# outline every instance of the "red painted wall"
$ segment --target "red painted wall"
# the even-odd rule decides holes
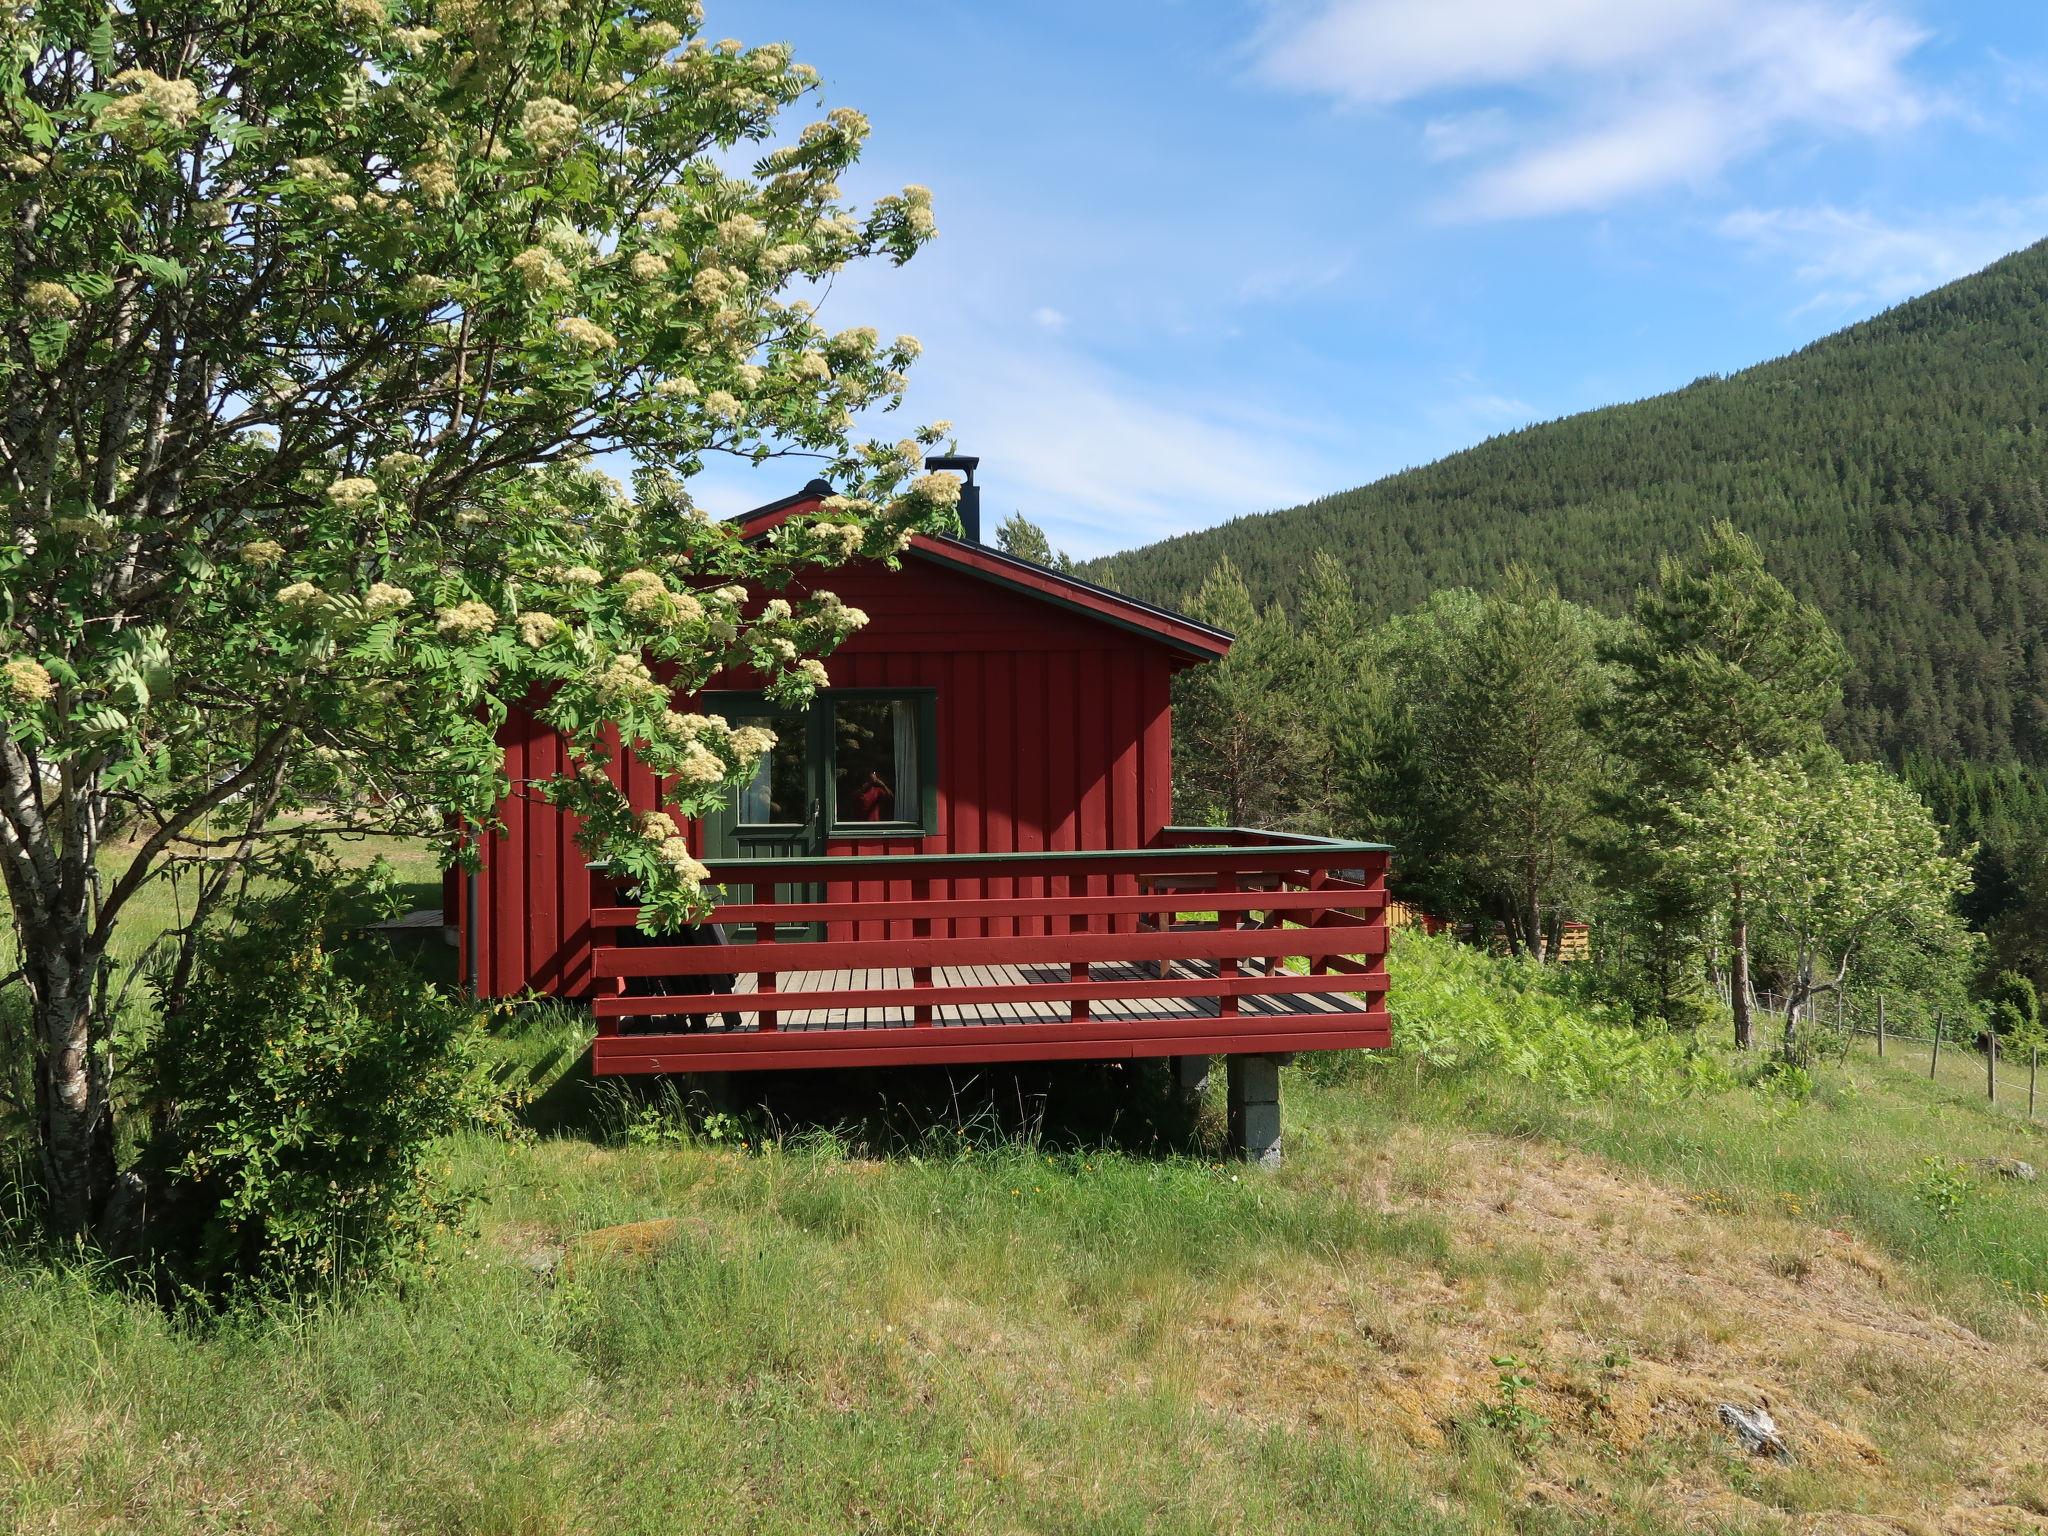
[[[834,684],[849,687],[928,687],[936,690],[938,831],[932,836],[886,839],[833,838],[831,855],[1135,848],[1146,846],[1171,819],[1169,678],[1189,658],[1153,639],[913,556],[897,571],[858,566],[822,582],[872,619],[827,662]],[[501,807],[506,832],[486,845],[479,880],[479,990],[490,997],[532,990],[572,997],[589,993],[590,883],[569,817],[517,793]],[[560,766],[560,740],[531,716],[518,711],[500,733],[512,779],[544,776]],[[909,898],[908,879],[831,882],[827,899]],[[651,776],[628,760],[625,789],[638,808],[653,805]],[[936,882],[934,898],[981,896],[981,881]],[[1017,895],[1016,881],[990,880],[987,895]],[[880,937],[883,924],[875,923],[831,937]],[[962,921],[958,933],[988,932],[994,924]],[[711,686],[749,687],[745,678],[719,678]]]

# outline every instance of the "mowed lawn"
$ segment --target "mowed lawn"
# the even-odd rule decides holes
[[[2048,1515],[2048,1190],[1977,1166],[1993,1155],[2043,1160],[2037,1129],[1891,1062],[1827,1067],[1811,1104],[1738,1088],[1651,1107],[1626,1099],[1579,1102],[1491,1070],[1445,1074],[1402,1056],[1287,1072],[1288,1163],[1265,1173],[1217,1158],[1219,1104],[1178,1120],[1160,1068],[787,1077],[695,1121],[663,1090],[617,1095],[580,1075],[581,1021],[540,1008],[498,1018],[507,1082],[530,1084],[527,1134],[448,1142],[444,1177],[477,1193],[473,1215],[392,1289],[200,1323],[176,1321],[78,1269],[0,1256],[0,1522],[13,1531],[1021,1532],[2025,1530]],[[1795,1453],[1790,1464],[1745,1455],[1719,1420],[1719,1404],[1768,1405]]]

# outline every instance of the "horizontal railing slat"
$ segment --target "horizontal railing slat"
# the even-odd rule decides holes
[[[700,1054],[738,1047],[780,1060],[855,1050],[885,1042],[912,1053],[949,1046],[967,1048],[1028,1040],[1047,1043],[1074,1042],[1113,1045],[1135,1042],[1174,1040],[1196,1046],[1220,1031],[1241,1039],[1286,1034],[1309,1037],[1385,1031],[1388,1017],[1381,1009],[1368,1012],[1244,1015],[1231,1019],[1189,1017],[931,1026],[904,1025],[765,1033],[739,1032],[663,1035],[622,1035],[601,1037],[597,1044],[607,1059],[668,1053]]]
[[[593,1003],[599,1017],[656,1016],[667,1013],[783,1013],[921,1006],[972,1006],[1018,1002],[1123,1001],[1215,997],[1348,995],[1373,990],[1349,976],[1285,973],[1276,976],[1180,977],[1141,980],[953,985],[937,981],[930,989],[907,986],[809,991],[783,990],[768,994],[749,992],[600,997]]]
[[[1316,958],[1383,953],[1387,942],[1384,926],[1361,929],[1263,928],[1145,931],[1127,934],[1080,933],[1005,937],[918,937],[897,939],[804,941],[762,945],[597,946],[592,954],[595,974],[606,977],[728,974],[759,971],[840,970],[1097,961]]]
[[[1350,905],[1378,911],[1384,903],[1340,904],[1321,891],[1282,890],[1267,892],[1163,892],[1102,896],[1030,896],[961,900],[901,900],[879,899],[803,902],[721,903],[705,921],[732,923],[764,921],[807,922],[1122,915],[1180,912],[1317,912],[1349,910]],[[630,906],[603,906],[591,910],[592,927],[632,927],[638,920],[638,909]]]

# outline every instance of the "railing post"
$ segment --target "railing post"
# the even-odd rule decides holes
[[[1069,1022],[1078,1023],[1087,1021],[1091,1018],[1090,1001],[1083,996],[1069,1000]],[[1069,982],[1081,985],[1090,980],[1090,964],[1083,959],[1069,962]],[[1087,925],[1093,920],[1082,915],[1069,913],[1066,918],[1065,927],[1068,934],[1091,931]],[[1085,893],[1088,885],[1084,879],[1083,888]]]
[[[778,971],[772,968],[772,962],[756,961],[756,995],[773,1000],[778,992]],[[776,919],[772,916],[754,923],[756,948],[772,950],[779,942]],[[772,905],[778,900],[777,887],[772,880],[756,880],[752,889],[755,903]],[[774,1032],[779,1027],[779,1014],[772,1012],[758,1012],[757,1017],[759,1031]]]
[[[1239,998],[1234,990],[1219,991],[1217,1002],[1217,1018],[1236,1018],[1239,1014]],[[1239,960],[1234,956],[1218,956],[1217,973],[1219,980],[1235,980],[1242,974]],[[1220,894],[1235,893],[1239,888],[1239,878],[1234,870],[1225,869],[1218,873],[1216,890]],[[1234,932],[1239,926],[1240,914],[1234,911],[1225,912],[1218,909],[1218,933]]]
[[[932,967],[926,965],[912,967],[912,985],[919,993],[930,993],[933,985]],[[934,1022],[933,1008],[928,1000],[915,1005],[913,1009],[913,1023],[918,1026],[929,1026]],[[924,903],[930,900],[931,882],[927,877],[912,880],[912,902]],[[912,922],[912,936],[918,939],[930,939],[933,925],[930,917],[921,913]]]

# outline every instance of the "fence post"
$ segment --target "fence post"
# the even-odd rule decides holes
[[[1998,1046],[1998,1037],[1995,1029],[1988,1032],[1987,1038],[1988,1042],[1986,1058],[1987,1062],[1987,1098],[1995,1106],[1996,1098]]]
[[[1934,1022],[1934,1032],[1932,1050],[1930,1060],[1929,1080],[1933,1080],[1936,1076],[1942,1033],[1942,1015],[1938,1010]]]
[[[1886,1033],[1886,1007],[1884,995],[1880,994],[1878,1000],[1877,1023],[1877,1054],[1881,1058],[1885,1055]]]
[[[2028,1119],[2033,1120],[2035,1113],[2035,1106],[2038,1071],[2039,1047],[2037,1043],[2031,1048],[2028,1093]]]

